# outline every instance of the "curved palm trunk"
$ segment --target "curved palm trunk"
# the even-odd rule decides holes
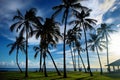
[[[107,52],[107,66],[109,63],[109,58],[108,47],[108,39],[106,34],[106,40]],[[107,69],[108,71],[109,72],[110,72],[110,68],[109,65]]]
[[[87,55],[88,68],[89,72],[90,72],[90,76],[94,76],[93,75],[91,71],[89,58],[88,50],[87,46],[87,42],[86,31],[84,25],[83,26],[84,34],[85,38],[85,42],[86,48],[85,47]]]
[[[74,55],[74,63],[75,71],[77,71],[76,66],[76,60],[75,51],[73,49]]]
[[[61,75],[61,74],[58,69],[52,56],[49,52],[48,53],[50,56],[54,65],[57,72],[60,77]]]
[[[75,71],[75,67],[73,55],[72,50],[72,48],[70,47],[72,59],[74,71]]]
[[[81,71],[80,69],[80,65],[79,54],[78,55],[78,70]]]
[[[45,77],[48,77],[46,69],[46,65],[45,56],[44,59],[44,73]]]
[[[22,74],[22,70],[19,65],[18,60],[18,47],[17,49],[16,58],[16,62],[19,69]]]
[[[68,12],[68,8],[66,11],[65,24],[64,31],[64,35],[63,48],[63,63],[64,73],[63,77],[66,78],[67,78],[66,67],[66,55],[65,51],[66,49],[65,45],[66,39],[66,30],[67,22]]]
[[[85,65],[81,55],[80,56],[80,51],[78,49],[78,54],[82,62],[85,72],[86,74],[87,71],[85,67]]]
[[[99,61],[101,73],[100,71],[101,76],[103,73],[102,66],[99,54],[97,46],[96,49]]]

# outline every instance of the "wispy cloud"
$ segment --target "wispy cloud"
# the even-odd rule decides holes
[[[103,15],[114,5],[115,0],[105,0],[101,2],[100,0],[88,0],[90,1],[86,1],[82,2],[83,5],[88,7],[89,8],[93,10],[91,14],[91,17],[97,20],[98,21],[97,24],[99,24],[103,22],[102,17],[103,19]],[[88,3],[89,3],[89,4],[88,5]]]

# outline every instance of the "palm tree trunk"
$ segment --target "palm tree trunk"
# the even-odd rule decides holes
[[[87,71],[85,67],[85,65],[81,55],[79,50],[78,49],[78,53],[83,65],[83,66],[86,74]]]
[[[44,73],[45,77],[48,77],[46,69],[46,65],[45,56],[44,59]]]
[[[74,70],[75,72],[75,67],[73,55],[72,50],[72,48],[70,46],[71,54],[73,65]]]
[[[64,37],[63,50],[63,63],[64,73],[63,77],[66,78],[67,78],[66,67],[66,52],[65,54],[66,46],[65,48],[66,44],[65,46],[66,38],[66,30],[67,22],[68,12],[68,8],[66,11],[65,23],[64,32]]]
[[[26,66],[25,77],[28,77],[28,32],[26,28]]]
[[[52,56],[48,50],[48,53],[50,56],[54,65],[57,72],[60,77],[61,75],[61,74],[58,69]]]
[[[108,38],[106,34],[106,40],[107,52],[107,66],[109,63],[109,58],[108,47]],[[109,72],[110,72],[110,68],[109,65],[107,69],[108,71]]]
[[[79,54],[78,55],[78,70],[81,71],[80,69],[80,65]]]
[[[75,71],[77,71],[76,66],[76,61],[75,50],[73,50],[74,54],[74,63]]]
[[[19,65],[18,60],[18,46],[17,48],[16,58],[16,62],[19,69],[22,74],[22,70]]]
[[[43,71],[42,70],[42,52],[40,55],[40,65],[39,72]]]
[[[96,48],[96,49],[99,61],[101,73],[100,71],[101,76],[103,73],[102,66],[99,54],[97,47]]]
[[[84,25],[83,26],[84,34],[85,38],[85,42],[86,48],[85,47],[87,55],[88,68],[89,72],[90,72],[90,76],[94,76],[93,75],[91,71],[89,58],[88,50],[87,46],[87,42],[86,31]]]

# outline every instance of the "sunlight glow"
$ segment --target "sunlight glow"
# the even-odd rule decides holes
[[[120,29],[118,32],[111,34],[111,37],[109,47],[110,59],[113,60],[114,59],[115,60],[120,58],[120,41],[119,43],[120,39],[120,36],[119,38],[120,34]]]

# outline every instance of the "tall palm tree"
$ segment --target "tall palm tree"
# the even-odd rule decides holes
[[[52,45],[57,44],[57,43],[60,37],[61,38],[62,37],[60,33],[60,31],[59,26],[57,22],[55,22],[53,18],[46,18],[46,20],[42,26],[40,25],[39,27],[39,23],[37,27],[36,25],[36,28],[33,32],[34,35],[35,33],[36,38],[40,37],[41,41],[40,39],[40,44],[41,52],[43,56],[44,62],[44,72],[46,77],[47,77],[46,68],[46,62],[45,61],[47,53],[49,54],[57,71],[59,75],[61,75],[57,68],[57,67],[48,49],[49,45]]]
[[[87,55],[88,69],[90,73],[91,76],[93,76],[92,72],[91,71],[90,65],[89,56],[87,45],[88,45],[87,42],[87,36],[86,32],[89,28],[90,30],[94,29],[92,25],[93,24],[95,24],[96,20],[88,18],[90,14],[90,12],[93,10],[89,9],[83,9],[81,10],[83,11],[79,12],[75,10],[74,11],[73,15],[76,17],[76,20],[71,21],[70,23],[72,24],[73,23],[79,26],[80,27],[84,28],[83,29],[85,40],[85,47],[87,48],[85,48]]]
[[[64,22],[65,27],[64,28],[64,34],[63,47],[63,60],[64,58],[63,62],[64,74],[64,78],[68,77],[67,76],[66,71],[66,56],[65,52],[66,48],[65,49],[66,36],[65,38],[66,34],[66,31],[67,23],[69,12],[70,12],[74,9],[81,8],[83,8],[80,3],[77,2],[80,0],[61,0],[62,2],[60,5],[53,7],[53,10],[56,10],[54,14],[53,13],[53,17],[54,17],[59,13],[63,11],[62,24]],[[84,6],[84,8],[85,8],[85,7]]]
[[[25,34],[26,42],[26,64],[25,77],[28,77],[28,38],[29,32],[32,32],[33,28],[33,26],[37,23],[39,23],[39,19],[42,19],[40,17],[36,16],[36,12],[37,12],[36,8],[31,8],[30,10],[26,11],[25,15],[23,15],[18,9],[17,12],[17,16],[16,14],[13,18],[13,20],[16,20],[16,23],[12,24],[10,28],[10,29],[12,32],[15,28],[17,33],[18,31],[20,35],[21,35]]]
[[[110,34],[111,33],[115,32],[117,31],[112,28],[113,24],[107,25],[109,24],[103,23],[102,23],[100,28],[97,29],[98,35],[100,35],[101,39],[106,39],[106,43],[107,51],[107,66],[109,63],[109,56],[108,49],[108,45]],[[110,71],[110,67],[108,65],[108,71]]]
[[[11,55],[11,54],[15,49],[16,51],[16,63],[21,73],[22,73],[22,69],[20,67],[18,62],[18,58],[19,50],[23,51],[24,52],[25,52],[25,48],[24,50],[25,45],[24,38],[20,36],[21,37],[16,37],[16,41],[13,43],[8,44],[7,47],[11,47],[10,52],[9,50],[9,55]]]
[[[94,51],[96,50],[99,62],[100,66],[100,70],[101,70],[100,74],[102,75],[103,74],[102,65],[100,57],[98,50],[98,49],[102,51],[103,48],[106,48],[104,44],[105,44],[105,41],[101,41],[99,35],[94,34],[90,34],[91,38],[88,42],[91,44],[87,47],[90,47],[91,50]]]

